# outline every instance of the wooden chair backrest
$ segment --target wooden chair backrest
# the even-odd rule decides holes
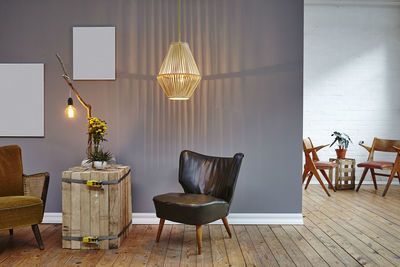
[[[309,154],[305,152],[306,149],[310,149],[314,148],[313,144],[310,137],[308,137],[303,139],[303,149],[306,158],[309,157]],[[318,155],[317,154],[315,150],[312,150],[312,159],[315,161],[319,161]]]
[[[396,140],[382,139],[375,137],[372,145],[371,150],[369,155],[368,160],[373,160],[374,154],[375,151],[388,152],[397,152],[393,147],[393,146],[400,147],[400,140]]]

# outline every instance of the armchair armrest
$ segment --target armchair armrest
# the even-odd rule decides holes
[[[327,145],[323,145],[315,147],[315,150],[318,151],[323,148],[329,146],[329,144],[325,144]]]
[[[397,151],[400,155],[400,148],[395,146],[391,146]]]
[[[23,174],[24,194],[26,196],[32,196],[36,197],[41,198],[43,202],[43,206],[45,207],[46,201],[49,182],[49,174],[50,173],[46,172],[44,173],[40,173],[29,175],[27,175]]]
[[[314,150],[317,152],[318,151],[323,148],[327,146],[329,146],[329,144],[325,144],[327,145],[323,145],[308,149],[305,149],[305,152],[308,153]]]
[[[358,144],[363,147],[369,152],[371,152],[371,150],[372,148],[367,146],[363,144],[363,141]]]

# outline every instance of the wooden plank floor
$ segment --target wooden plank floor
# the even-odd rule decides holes
[[[203,228],[203,252],[201,256],[196,255],[195,227],[191,226],[177,225],[165,225],[160,243],[154,242],[158,225],[135,225],[131,227],[129,237],[118,250],[81,251],[65,250],[61,249],[61,225],[44,224],[40,226],[46,249],[42,251],[38,250],[30,227],[16,229],[12,238],[8,237],[8,231],[0,231],[0,266],[146,266],[289,266],[400,266],[400,185],[392,186],[385,198],[381,197],[383,186],[376,192],[370,185],[362,186],[360,192],[350,191],[336,191],[329,199],[318,185],[312,185],[303,193],[303,205],[304,225],[232,225],[233,238],[229,239],[223,225],[208,225]]]

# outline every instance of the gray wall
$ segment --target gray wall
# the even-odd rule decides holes
[[[177,177],[179,152],[185,148],[207,154],[229,156],[242,151],[245,155],[233,203],[232,212],[301,212],[301,174],[303,34],[303,0],[262,0],[256,1],[224,0],[182,1],[182,39],[188,41],[203,77],[202,82],[189,102],[169,102],[155,78],[170,42],[177,40],[177,1],[162,0],[118,1],[95,0],[85,1],[69,0],[57,1],[1,0],[0,5],[0,62],[45,62],[45,138],[0,138],[0,145],[17,144],[22,147],[25,173],[48,170],[51,174],[47,211],[61,211],[61,171],[78,164],[84,158],[86,125],[85,110],[75,101],[79,114],[76,120],[67,120],[64,115],[68,90],[55,57],[55,52],[60,52],[70,72],[72,64],[72,25],[116,25],[117,81],[80,81],[75,83],[81,94],[94,108],[94,115],[109,121],[108,148],[114,153],[119,163],[130,165],[134,168],[132,191],[134,212],[154,212],[152,197],[157,194],[181,190]],[[7,96],[1,96],[3,102]]]

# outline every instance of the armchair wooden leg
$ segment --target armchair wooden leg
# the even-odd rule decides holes
[[[364,168],[364,170],[361,177],[358,185],[356,191],[358,192],[363,181],[364,180],[367,173],[369,169],[370,168]]]
[[[198,252],[199,256],[202,252],[202,226],[200,225],[196,225],[196,234],[197,238]]]
[[[309,185],[312,178],[313,174],[311,171],[308,176],[308,179],[306,183],[305,190],[307,189]]]
[[[329,185],[333,190],[335,193],[336,191],[336,190],[328,176],[325,171],[326,170],[320,170],[320,171],[323,175],[327,181]]]
[[[31,226],[37,242],[41,251],[42,249],[43,251],[44,247],[43,242],[41,237],[39,228],[37,224]]]
[[[159,242],[162,231],[164,225],[165,219],[160,218],[159,226],[157,235],[156,242]]]
[[[9,229],[9,233],[12,237],[13,235],[13,229]]]
[[[322,187],[326,194],[330,197],[330,195],[324,184],[319,175],[317,171],[315,169],[315,172],[313,172],[314,175]]]
[[[232,237],[231,231],[226,217],[223,217],[222,220],[226,229],[227,232],[230,238]]]
[[[304,171],[302,177],[302,183],[303,185],[309,172],[307,169],[304,169]]]
[[[378,189],[377,186],[375,172],[373,168],[370,169],[373,182],[375,189],[376,191]]]
[[[383,197],[385,196],[389,188],[394,177],[396,172],[393,170],[392,171],[392,172],[389,178],[383,193],[382,196]]]

